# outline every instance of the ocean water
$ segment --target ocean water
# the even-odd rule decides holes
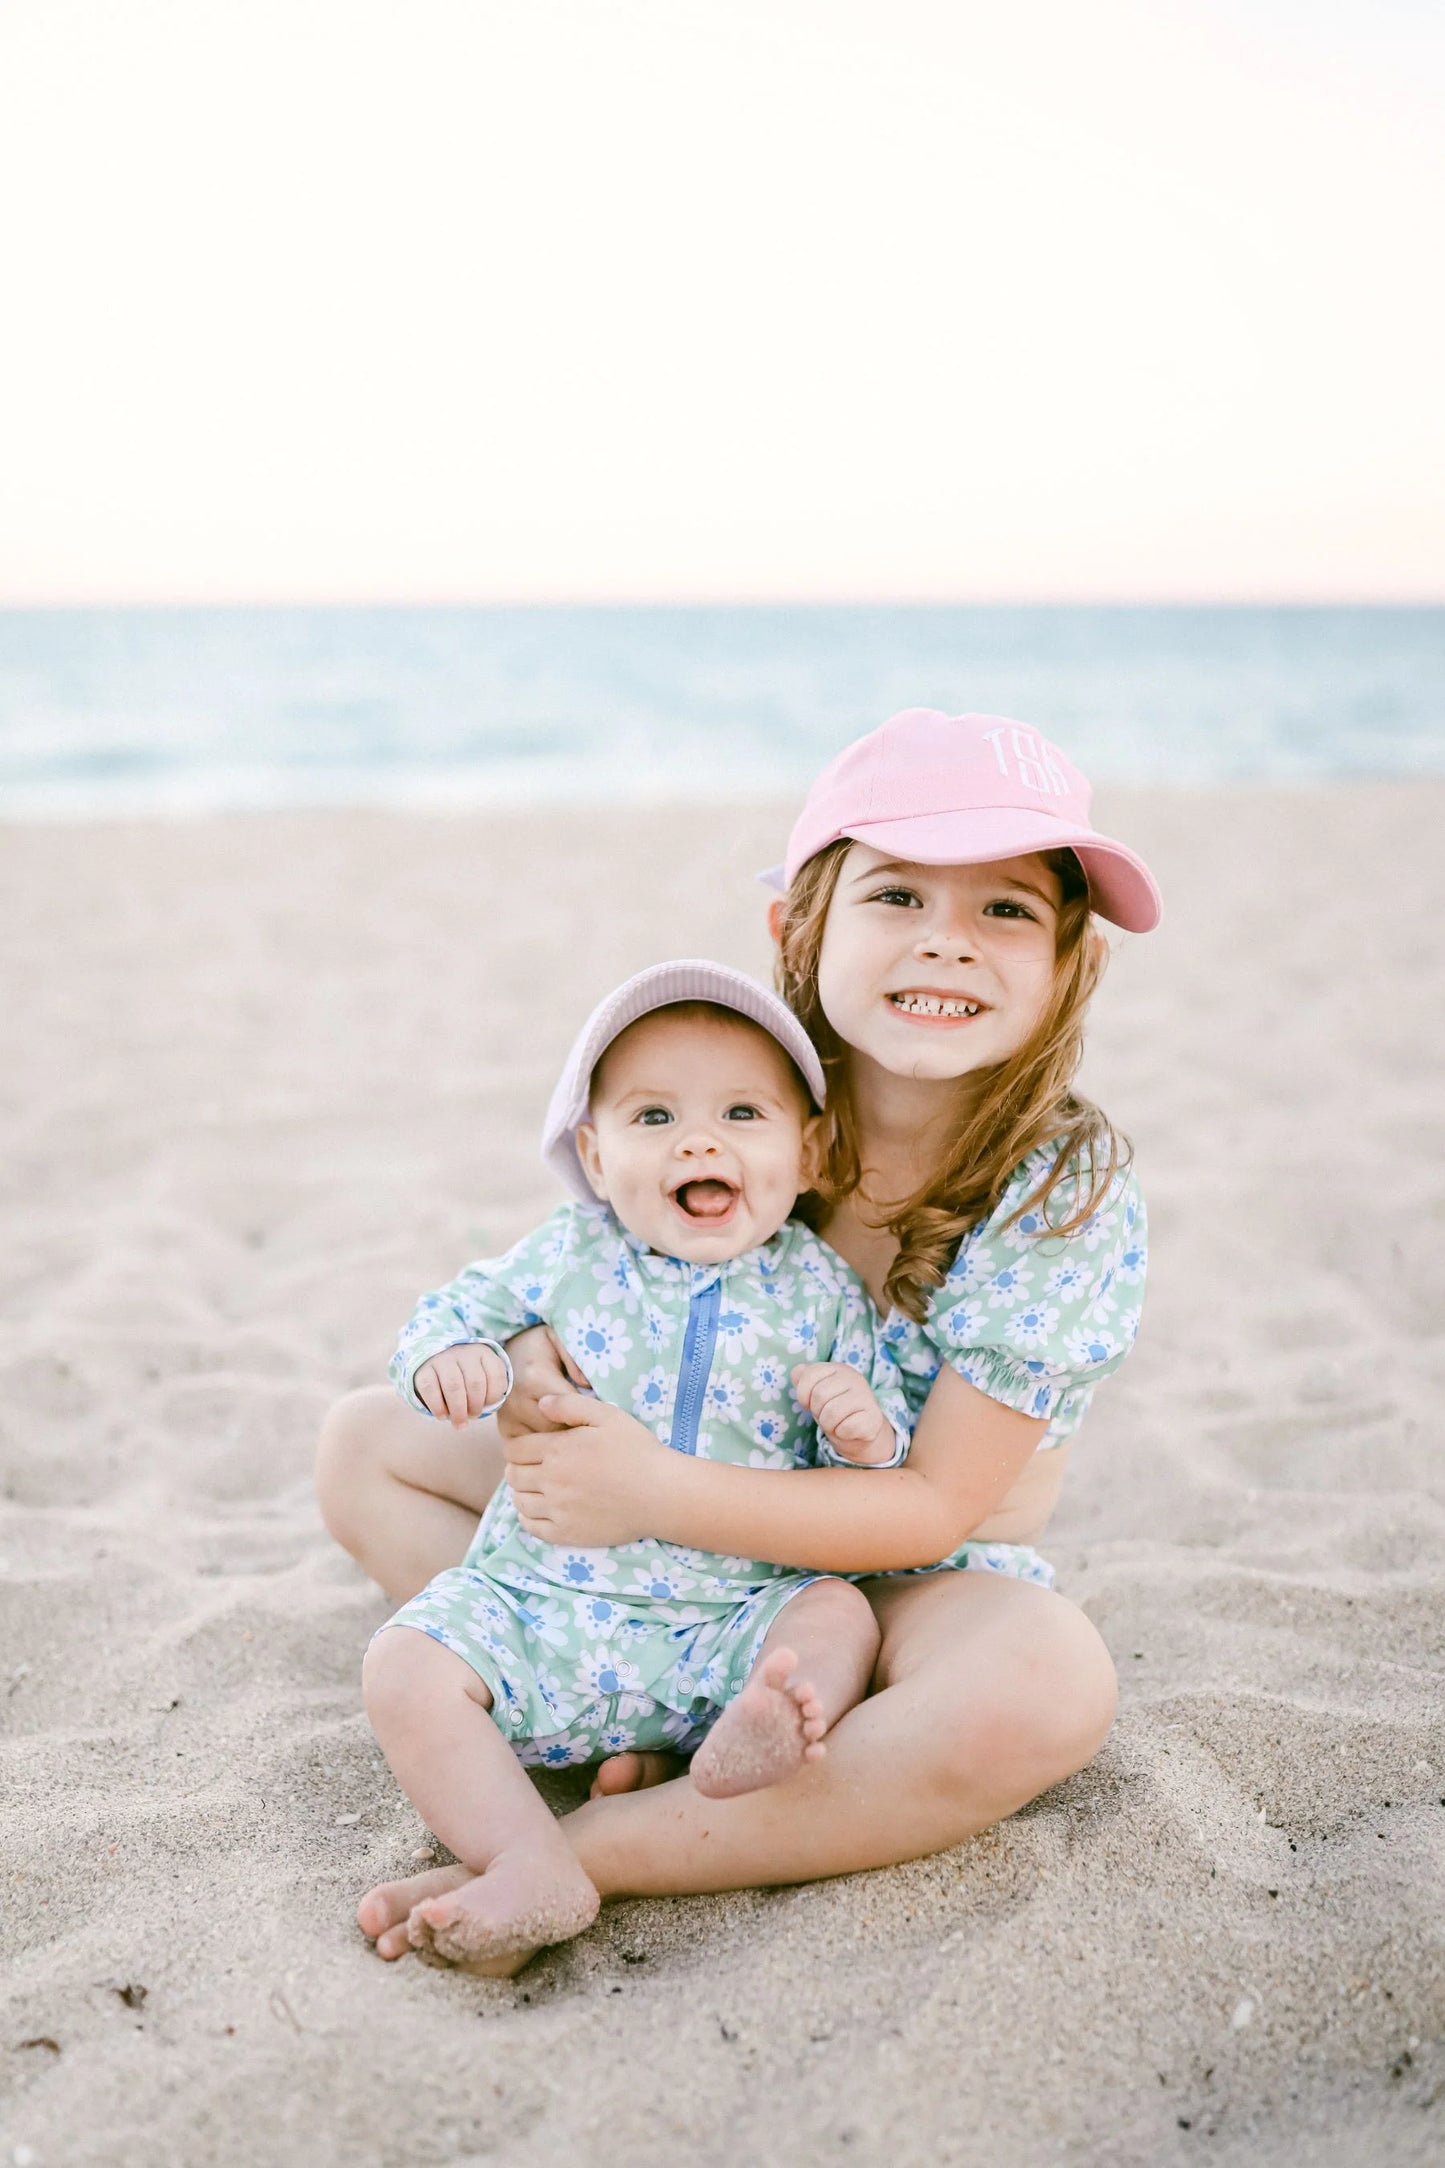
[[[902,706],[924,704],[1016,715],[1052,735],[1097,781],[1236,782],[1445,774],[1445,608],[761,606],[753,607],[0,610],[0,818],[79,818],[310,806],[446,807],[794,794],[839,746]]]

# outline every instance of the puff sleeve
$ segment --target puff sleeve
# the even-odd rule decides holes
[[[1095,1385],[1124,1362],[1137,1333],[1147,1258],[1147,1226],[1143,1201],[1132,1167],[1118,1170],[1089,1218],[1066,1236],[1051,1232],[1088,1192],[1087,1168],[1066,1172],[1044,1209],[1029,1209],[1010,1225],[1005,1224],[1047,1175],[1053,1161],[1046,1147],[1021,1164],[991,1217],[965,1236],[945,1283],[936,1291],[921,1331],[940,1364],[947,1363],[982,1393],[1023,1414],[1051,1421],[1043,1444],[1059,1444],[1077,1427]]]

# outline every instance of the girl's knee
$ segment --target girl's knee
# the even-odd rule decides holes
[[[991,1665],[981,1648],[977,1668],[960,1683],[956,1722],[945,1725],[937,1746],[943,1770],[968,1789],[976,1786],[981,1767],[1013,1776],[1023,1800],[1060,1782],[1087,1764],[1101,1748],[1115,1719],[1118,1681],[1102,1638],[1083,1614],[1061,1600],[1027,1642]]]
[[[333,1404],[324,1417],[318,1439],[315,1472],[317,1496],[327,1531],[344,1546],[355,1527],[355,1509],[359,1490],[376,1465],[377,1405],[388,1403],[392,1397],[387,1388],[366,1387],[352,1391]]]

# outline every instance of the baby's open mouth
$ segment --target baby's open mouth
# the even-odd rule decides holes
[[[707,1178],[685,1182],[673,1194],[673,1200],[686,1217],[694,1221],[718,1223],[729,1217],[739,1194],[736,1186],[721,1179]]]

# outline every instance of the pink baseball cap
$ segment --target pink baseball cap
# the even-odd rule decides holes
[[[591,1077],[604,1052],[624,1030],[655,1010],[694,999],[732,1010],[771,1033],[799,1071],[818,1110],[825,1105],[826,1086],[821,1061],[804,1028],[787,1005],[761,983],[729,967],[703,959],[681,959],[648,967],[622,984],[594,1009],[574,1042],[548,1107],[543,1127],[542,1156],[546,1165],[573,1194],[585,1202],[596,1202],[576,1148],[576,1129],[587,1118]]]
[[[1067,846],[1076,852],[1087,878],[1093,909],[1129,932],[1147,932],[1159,922],[1162,904],[1156,882],[1140,857],[1090,825],[1090,784],[1061,751],[1030,726],[1004,717],[913,708],[901,711],[843,750],[817,777],[789,839],[786,863],[761,876],[779,888],[788,888],[804,862],[844,835],[911,863],[973,865]]]

